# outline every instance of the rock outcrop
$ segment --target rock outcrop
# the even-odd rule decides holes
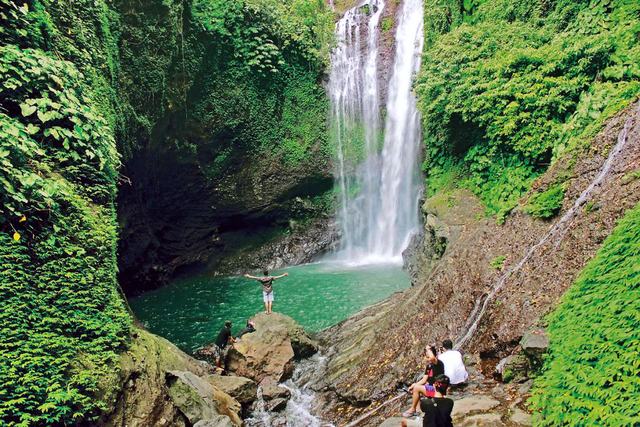
[[[168,341],[141,329],[136,329],[132,336],[132,342],[128,350],[121,354],[117,364],[118,368],[111,376],[101,380],[117,385],[113,387],[101,387],[107,390],[116,390],[114,393],[100,397],[109,407],[93,425],[99,426],[113,426],[146,427],[150,426],[169,427],[198,425],[203,426],[229,427],[241,425],[240,410],[240,403],[205,378],[213,373],[213,367],[205,362],[193,359]]]
[[[253,381],[251,379],[239,376],[223,376],[215,374],[206,376],[205,379],[211,384],[231,396],[243,406],[248,405],[256,401],[258,385]]]
[[[241,408],[239,402],[227,394],[216,388],[204,379],[188,371],[168,371],[166,375],[168,393],[174,403],[191,424],[196,424],[200,422],[213,423],[220,426],[228,426],[241,425],[242,421],[240,417]]]
[[[268,314],[260,313],[253,318],[256,326],[256,332],[247,334],[229,350],[226,361],[226,366],[228,370],[238,375],[250,378],[259,383],[268,377],[280,383],[292,376],[294,359],[302,357],[308,357],[317,351],[317,344],[310,339],[303,329],[287,316],[279,313]]]

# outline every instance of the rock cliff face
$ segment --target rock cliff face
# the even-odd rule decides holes
[[[487,370],[492,370],[499,358],[509,355],[525,332],[553,307],[624,213],[640,200],[640,180],[636,177],[640,166],[640,103],[636,102],[608,121],[600,133],[581,148],[557,161],[544,176],[535,181],[530,192],[521,202],[522,207],[532,195],[558,183],[563,184],[564,196],[561,212],[551,221],[535,220],[521,208],[513,211],[502,226],[493,219],[484,217],[482,205],[471,193],[461,190],[426,201],[423,208],[425,219],[424,241],[430,248],[412,253],[413,287],[357,314],[322,333],[330,348],[328,369],[318,389],[332,390],[324,395],[331,409],[336,405],[351,406],[349,411],[326,410],[327,414],[350,413],[349,417],[336,417],[342,422],[366,410],[372,402],[384,400],[394,394],[398,387],[411,382],[420,369],[422,350],[426,344],[449,338],[461,342],[464,352],[476,353]],[[624,147],[612,160],[610,169],[591,192],[586,191],[602,172],[626,125],[628,133]],[[376,425],[377,417],[389,415],[401,407],[390,405],[363,425]]]
[[[279,67],[265,77],[237,59],[240,49],[257,49],[238,26],[255,26],[245,31],[276,39],[281,35],[269,33],[269,16],[258,9],[251,19],[238,18],[238,13],[249,13],[250,7],[233,11],[223,2],[212,7],[205,2],[170,2],[150,1],[143,4],[122,2],[119,12],[123,26],[120,44],[121,77],[120,84],[136,112],[120,141],[124,161],[118,199],[118,215],[121,229],[119,252],[120,282],[129,296],[163,285],[178,267],[203,265],[218,267],[220,274],[236,272],[238,268],[262,267],[267,261],[270,267],[279,267],[288,262],[308,261],[331,244],[330,224],[332,177],[326,123],[328,104],[321,85],[325,73],[297,47],[281,47]],[[219,26],[210,23],[220,18],[214,13],[228,13]],[[270,260],[259,248],[269,244]]]

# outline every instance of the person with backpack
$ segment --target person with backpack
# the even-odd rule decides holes
[[[433,397],[424,399],[420,403],[420,408],[424,415],[422,427],[453,427],[451,415],[454,403],[453,400],[445,397],[450,384],[449,378],[445,375],[438,375],[435,379],[434,384],[435,392]],[[405,419],[402,422],[402,427],[409,427],[409,420]]]

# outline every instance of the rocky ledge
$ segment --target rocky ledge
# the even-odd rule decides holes
[[[317,351],[317,345],[293,319],[278,313],[267,315],[262,313],[255,316],[256,332],[244,335],[225,355],[226,370],[224,376],[216,372],[214,365],[206,361],[194,359],[166,340],[141,329],[135,329],[128,350],[120,355],[116,369],[111,376],[103,379],[101,389],[105,391],[99,398],[107,403],[108,408],[94,425],[101,426],[166,426],[229,427],[242,425],[244,417],[257,406],[259,385],[262,392],[262,402],[266,410],[277,411],[285,408],[291,392],[278,385],[293,374],[294,360],[309,357]]]

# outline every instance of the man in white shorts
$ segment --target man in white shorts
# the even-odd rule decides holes
[[[273,290],[273,280],[279,279],[289,275],[289,273],[285,273],[279,276],[269,276],[268,271],[264,269],[264,276],[260,277],[245,274],[246,278],[257,280],[262,283],[263,295],[263,299],[265,306],[265,314],[272,314],[272,307],[274,299]]]

